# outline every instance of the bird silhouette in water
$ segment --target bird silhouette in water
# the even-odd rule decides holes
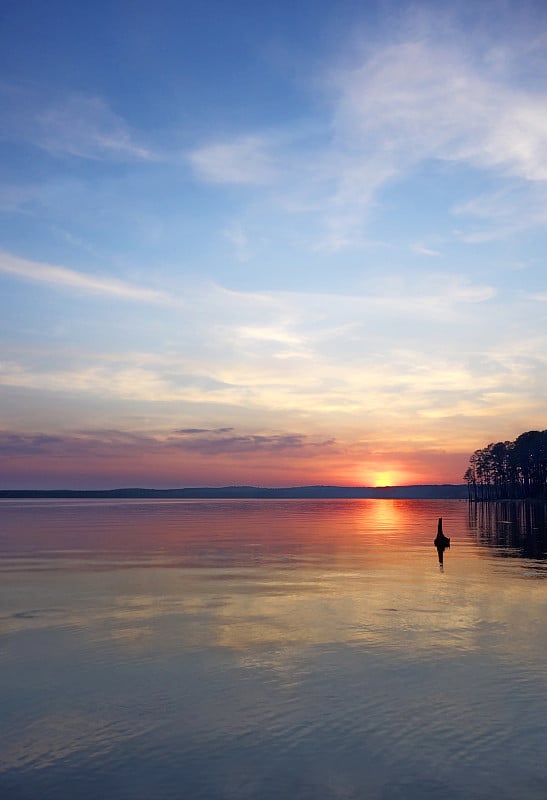
[[[443,532],[442,525],[442,517],[438,519],[438,524],[437,535],[434,541],[434,544],[437,549],[440,568],[443,569],[443,554],[445,549],[450,548],[450,538],[445,536]]]

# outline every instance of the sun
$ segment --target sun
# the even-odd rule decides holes
[[[393,465],[385,465],[379,464],[376,470],[372,464],[364,467],[359,470],[361,483],[360,486],[379,487],[390,487],[406,485],[411,485],[415,476],[406,471],[403,466]]]
[[[374,487],[390,486],[394,485],[394,473],[387,471],[384,471],[375,473],[374,478]]]

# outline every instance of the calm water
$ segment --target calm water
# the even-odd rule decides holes
[[[470,513],[466,502],[365,500],[294,501],[41,501],[0,503],[0,698],[3,735],[0,756],[0,797],[10,799],[138,798],[144,800],[262,798],[402,800],[465,798],[543,800],[547,797],[547,575],[545,512],[507,506]],[[433,543],[438,515],[452,541],[441,572]]]

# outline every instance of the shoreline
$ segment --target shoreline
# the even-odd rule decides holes
[[[281,487],[277,488],[246,486],[202,487],[192,487],[168,489],[151,489],[136,487],[94,490],[46,489],[12,489],[0,490],[0,499],[186,499],[426,499],[468,499],[467,486],[463,484],[441,484],[435,485],[390,486],[380,487],[316,486]]]

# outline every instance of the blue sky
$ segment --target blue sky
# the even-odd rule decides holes
[[[199,483],[395,483],[459,481],[471,450],[545,425],[546,362],[547,11],[541,3],[415,4],[404,2],[179,3],[175,2],[42,3],[4,2],[0,38],[2,129],[0,136],[0,413],[0,482],[5,486],[189,485]]]

